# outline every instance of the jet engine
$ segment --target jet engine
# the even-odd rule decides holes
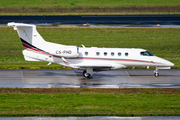
[[[71,58],[78,57],[79,53],[79,48],[76,46],[64,46],[62,47],[50,50],[49,53],[50,54],[57,56]]]

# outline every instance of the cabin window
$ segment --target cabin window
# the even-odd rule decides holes
[[[111,52],[111,56],[114,56],[114,52]]]
[[[122,53],[118,52],[118,56],[121,56],[121,54]]]
[[[128,56],[128,53],[125,53],[125,56]]]
[[[88,52],[85,52],[86,57],[88,54]]]
[[[143,51],[139,53],[141,54],[139,55],[146,56],[155,56],[153,54],[147,51]]]
[[[104,52],[104,56],[107,56],[107,52]]]
[[[99,56],[101,54],[98,52],[96,52],[96,55]]]

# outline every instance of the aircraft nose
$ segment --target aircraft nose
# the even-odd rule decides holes
[[[155,57],[158,62],[161,63],[162,66],[167,67],[173,67],[174,65],[175,64],[165,59],[159,57]]]
[[[166,60],[164,64],[164,66],[171,67],[173,67],[175,65],[171,62]]]

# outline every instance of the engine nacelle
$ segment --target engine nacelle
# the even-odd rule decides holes
[[[79,53],[79,48],[76,46],[64,46],[66,47],[62,47],[50,50],[49,53],[56,56],[65,57],[69,57],[67,58],[74,57],[78,57]]]

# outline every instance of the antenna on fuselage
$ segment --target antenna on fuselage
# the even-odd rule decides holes
[[[82,44],[81,44],[83,48],[87,48]]]

